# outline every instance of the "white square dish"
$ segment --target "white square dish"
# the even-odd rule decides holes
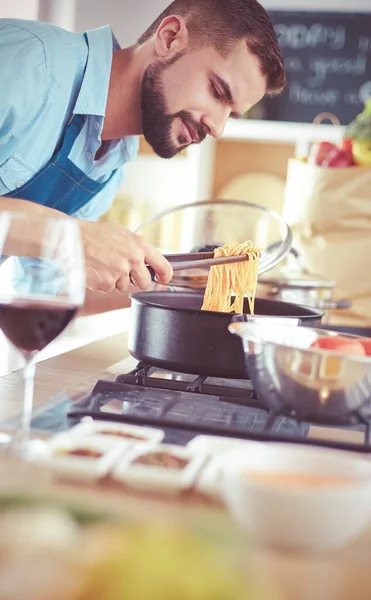
[[[145,444],[138,444],[119,460],[113,469],[112,474],[114,479],[131,487],[169,493],[176,493],[190,488],[194,485],[198,473],[207,458],[203,455],[196,456],[186,448],[174,445],[160,444],[156,446]],[[145,461],[145,465],[139,461]]]
[[[40,448],[33,454],[28,457],[31,461],[36,462],[52,472],[56,476],[61,478],[77,480],[80,482],[90,482],[95,481],[106,476],[113,465],[129,448],[127,444],[108,439],[87,438],[83,439],[73,438],[66,433],[57,435],[50,439]]]
[[[108,421],[93,420],[91,417],[86,417],[78,424],[69,430],[68,433],[72,438],[85,439],[92,437],[107,439],[130,445],[138,443],[152,443],[156,444],[161,442],[164,436],[164,432],[160,429],[114,422]]]

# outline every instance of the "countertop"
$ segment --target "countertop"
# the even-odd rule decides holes
[[[310,556],[286,553],[276,550],[264,548],[253,548],[252,559],[268,571],[282,593],[282,600],[337,600],[368,600],[371,596],[371,577],[369,573],[369,562],[371,555],[371,527],[360,540],[342,552]],[[98,378],[112,379],[115,375],[126,371],[136,363],[127,352],[127,328],[130,318],[130,310],[119,311],[121,321],[117,319],[118,315],[113,316],[112,323],[116,323],[116,330],[121,327],[121,332],[114,335],[106,329],[104,337],[58,355],[43,360],[37,365],[35,388],[35,408],[40,407],[53,395],[63,390],[74,393],[91,388]],[[134,493],[105,484],[90,487],[45,480],[41,474],[40,479],[30,470],[20,463],[0,454],[0,478],[2,489],[23,486],[28,488],[56,492],[60,495],[75,495],[86,503],[138,514],[150,511],[175,512],[182,519],[192,513],[225,520],[228,526],[234,527],[223,506],[190,492],[176,500]],[[22,404],[23,383],[21,369],[0,377],[0,420],[19,414]],[[334,430],[334,436],[358,437],[359,433]],[[312,428],[311,435],[321,435],[317,428]],[[102,316],[100,322],[103,328],[106,317]]]

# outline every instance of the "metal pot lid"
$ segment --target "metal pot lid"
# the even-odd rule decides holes
[[[307,273],[299,272],[296,271],[291,273],[289,272],[286,273],[282,272],[276,276],[261,276],[258,280],[258,284],[267,284],[277,288],[286,288],[307,289],[311,288],[320,289],[334,289],[335,282]]]
[[[259,276],[258,280],[258,284],[266,284],[276,288],[303,289],[334,289],[335,282],[300,271],[287,271],[283,270],[276,271],[274,276],[268,274]],[[194,289],[205,289],[207,284],[208,274],[208,270],[204,269],[195,269],[176,272],[169,285],[171,286]]]
[[[282,262],[292,247],[292,233],[289,226],[280,215],[265,207],[241,200],[230,200],[216,199],[191,203],[166,210],[145,221],[136,230],[144,239],[159,249],[164,254],[191,252],[195,247],[228,245],[234,243],[242,243],[248,240],[252,240],[255,247],[262,249],[259,267],[260,274],[270,270]],[[190,282],[188,275],[177,275],[175,281],[184,280]],[[207,274],[204,279],[204,287],[207,280]],[[191,274],[191,283],[195,277]]]
[[[208,278],[208,270],[194,269],[193,270],[181,271],[175,272],[173,278],[169,284],[170,286],[186,288],[195,289],[206,289],[207,282]]]

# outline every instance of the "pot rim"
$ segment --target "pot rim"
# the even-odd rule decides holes
[[[165,309],[175,311],[190,313],[201,313],[207,315],[213,315],[214,318],[225,319],[226,316],[231,318],[235,313],[211,311],[184,307],[180,307],[163,304],[158,299],[159,295],[162,296],[161,292],[152,291],[148,292],[140,292],[129,294],[129,298],[142,305]],[[275,300],[260,298],[266,302],[273,303],[277,306],[281,305],[293,307],[306,310],[306,314],[300,315],[296,314],[288,315],[260,315],[258,314],[250,316],[262,317],[266,316],[272,318],[276,317],[279,318],[294,318],[304,320],[315,318],[323,318],[326,312],[312,306],[299,304]],[[194,291],[192,292],[167,292],[167,294],[172,294],[177,295],[178,299],[182,296],[188,296],[191,294],[202,296]],[[261,299],[257,297],[256,300]],[[250,313],[242,313],[246,314]]]

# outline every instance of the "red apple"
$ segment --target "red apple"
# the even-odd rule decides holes
[[[339,149],[344,151],[352,153],[353,143],[353,138],[347,137],[345,137],[339,142],[338,147]]]
[[[365,353],[367,356],[371,356],[371,338],[363,338],[359,339],[359,341],[363,346]]]
[[[334,148],[323,161],[322,164],[323,167],[331,167],[342,168],[352,166],[354,166],[354,162],[353,155],[349,151],[341,150],[338,148]]]
[[[310,152],[308,158],[308,163],[317,165],[318,166],[322,166],[323,161],[327,158],[330,152],[337,148],[333,143],[325,141],[320,142],[316,142],[312,144]]]
[[[339,335],[335,337],[320,337],[311,344],[311,347],[316,348],[314,347],[320,348],[326,350],[331,350],[339,352],[343,354],[347,354],[363,356],[367,353],[364,346],[360,340],[354,339]]]

